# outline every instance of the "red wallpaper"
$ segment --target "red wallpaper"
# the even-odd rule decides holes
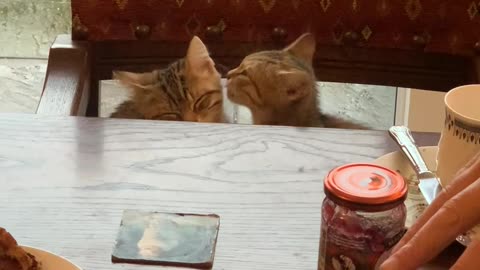
[[[194,34],[203,37],[208,26],[219,26],[223,30],[223,39],[230,41],[264,42],[272,40],[272,30],[277,27],[285,29],[289,40],[294,39],[304,31],[314,32],[319,44],[343,44],[345,32],[352,31],[358,33],[358,46],[398,48],[409,49],[416,48],[412,38],[418,34],[428,41],[425,50],[429,51],[462,54],[471,54],[476,42],[480,42],[480,1],[462,0],[72,0],[73,26],[74,39],[79,37],[75,30],[80,28],[88,30],[88,40],[135,40],[135,26],[146,25],[152,29],[149,38],[155,40],[188,41]]]

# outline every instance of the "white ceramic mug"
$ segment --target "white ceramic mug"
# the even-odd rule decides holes
[[[445,95],[446,118],[439,145],[439,149],[437,157],[437,173],[441,182],[444,187],[450,183],[458,171],[464,167],[467,162],[475,156],[480,150],[480,85],[466,85],[455,88]]]
[[[464,85],[456,88],[447,93],[445,97],[446,115],[445,125],[442,131],[437,158],[437,174],[443,187],[451,183],[458,171],[464,167],[480,150],[480,85]],[[477,226],[457,239],[466,246],[472,238],[480,239],[480,225]]]

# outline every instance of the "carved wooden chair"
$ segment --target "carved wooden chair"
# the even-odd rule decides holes
[[[194,1],[170,0],[72,0],[72,34],[59,36],[51,48],[45,84],[37,113],[44,114],[98,116],[99,81],[111,78],[112,70],[117,69],[136,71],[143,71],[163,66],[185,54],[187,43],[193,35],[198,35],[206,42],[214,59],[223,71],[236,66],[247,53],[263,49],[281,47],[308,30],[316,36],[318,46],[314,65],[318,80],[325,81],[372,84],[445,91],[459,85],[480,82],[480,3],[469,0],[410,0],[406,1],[368,0],[322,0],[314,1],[288,0],[233,0],[225,1],[203,0]]]

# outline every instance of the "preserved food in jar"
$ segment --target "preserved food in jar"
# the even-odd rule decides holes
[[[407,184],[401,175],[391,170],[372,164],[354,164],[343,166],[331,171],[325,179],[324,187],[326,195],[322,208],[322,221],[318,270],[370,270],[378,267],[379,258],[387,252],[398,242],[405,232],[406,210],[404,203],[407,193]]]

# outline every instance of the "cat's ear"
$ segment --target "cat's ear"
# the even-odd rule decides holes
[[[121,71],[113,71],[113,79],[120,81],[123,84],[127,86],[133,86],[138,87],[147,86],[155,83],[157,79],[158,75],[154,72],[140,73],[136,73]]]
[[[283,87],[280,89],[284,89],[284,94],[289,101],[293,102],[303,98],[309,94],[312,90],[311,86],[309,83],[312,79],[306,72],[298,70],[282,70],[277,72],[277,76],[279,77],[279,81],[282,82]]]
[[[290,45],[283,50],[286,51],[303,60],[308,63],[312,64],[315,51],[316,43],[315,39],[313,35],[309,33],[306,33],[301,36],[295,41]]]
[[[187,53],[186,60],[186,64],[187,72],[192,75],[198,77],[208,76],[209,75],[216,74],[215,64],[211,58],[207,49],[203,42],[196,36],[194,36],[190,43]]]

